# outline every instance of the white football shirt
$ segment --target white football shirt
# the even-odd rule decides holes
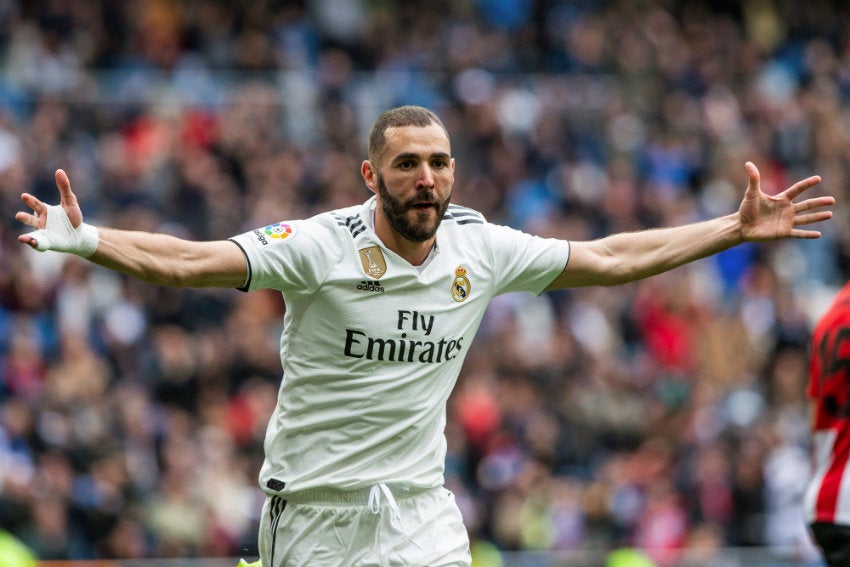
[[[569,256],[569,242],[532,236],[510,228],[487,223],[479,212],[451,204],[438,230],[435,250],[424,266],[414,267],[384,246],[373,231],[374,196],[364,204],[317,215],[309,219],[281,222],[231,238],[244,250],[250,271],[244,290],[270,288],[282,292],[286,305],[280,353],[283,371],[277,406],[270,420],[265,439],[265,460],[259,476],[262,488],[282,494],[314,489],[355,490],[385,482],[424,490],[444,483],[446,403],[489,301],[498,294],[519,290],[539,295],[564,268]]]

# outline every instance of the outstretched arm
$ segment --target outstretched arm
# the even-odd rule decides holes
[[[744,242],[755,242],[786,238],[820,238],[820,232],[799,227],[831,218],[832,212],[822,208],[832,206],[836,200],[830,196],[815,197],[795,203],[794,199],[821,181],[820,176],[813,176],[799,181],[778,195],[771,196],[761,192],[759,171],[753,163],[746,162],[749,183],[739,209],[736,213],[703,222],[677,227],[618,234],[587,242],[572,242],[569,260],[564,270],[547,289],[599,285],[608,286],[621,284],[659,274],[684,264],[722,251]]]
[[[15,217],[20,222],[37,230],[19,236],[19,241],[40,251],[51,250],[76,254],[106,267],[151,283],[177,287],[239,287],[246,281],[247,265],[244,255],[235,243],[227,241],[195,242],[181,239],[167,235],[93,227],[84,223],[82,213],[65,172],[61,169],[56,171],[56,181],[60,196],[60,205],[47,205],[32,195],[24,193],[21,199],[34,213],[18,212]]]

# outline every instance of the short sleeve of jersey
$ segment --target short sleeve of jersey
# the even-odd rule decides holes
[[[525,233],[505,226],[486,224],[485,228],[488,232],[487,237],[493,252],[493,270],[495,277],[496,294],[518,291],[526,291],[538,295],[564,270],[569,258],[570,246],[568,241],[543,238]]]
[[[341,255],[340,241],[332,223],[321,215],[310,219],[279,222],[229,238],[243,250],[248,263],[248,277],[241,290],[273,289],[283,292],[310,294],[317,290]]]

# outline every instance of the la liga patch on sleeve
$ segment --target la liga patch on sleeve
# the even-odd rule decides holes
[[[279,222],[274,224],[264,227],[263,231],[267,238],[274,242],[285,240],[292,236],[295,232],[295,227],[291,224],[283,222]]]

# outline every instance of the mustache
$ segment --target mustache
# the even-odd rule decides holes
[[[440,203],[439,202],[435,194],[427,194],[423,196],[421,195],[412,198],[408,200],[403,204],[404,208],[408,209],[415,206],[424,205],[428,205],[438,207]]]

